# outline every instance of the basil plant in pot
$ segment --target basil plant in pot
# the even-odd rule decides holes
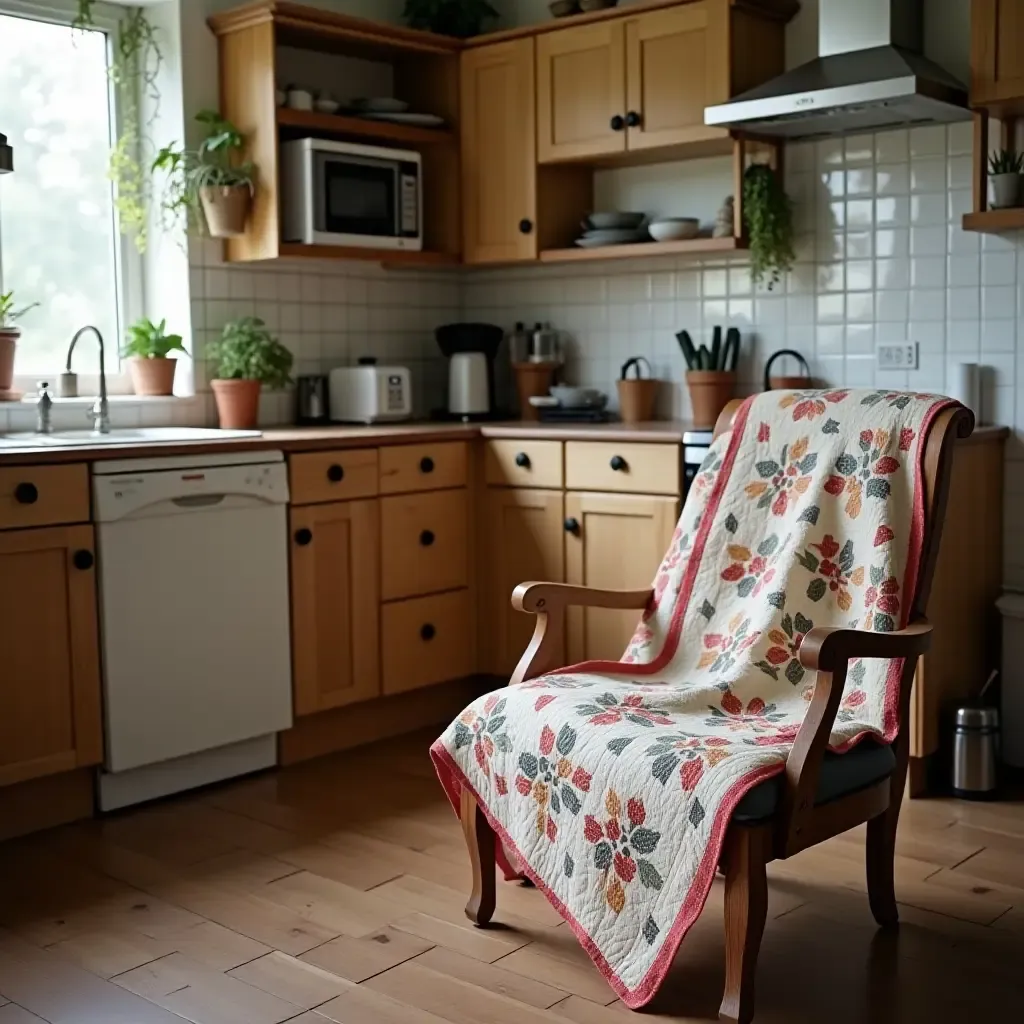
[[[10,391],[12,387],[14,366],[17,343],[22,333],[17,321],[40,303],[32,303],[19,309],[15,309],[14,292],[0,293],[0,392]]]
[[[206,136],[195,151],[174,145],[163,147],[153,161],[153,170],[165,172],[166,180],[161,206],[165,221],[172,226],[184,218],[186,226],[202,226],[198,216],[201,211],[210,235],[216,238],[236,237],[244,233],[255,189],[256,168],[252,162],[240,160],[245,141],[240,131],[216,111],[202,110],[194,119],[206,128]]]
[[[255,317],[246,317],[226,323],[219,339],[209,344],[208,353],[213,377],[211,384],[217,405],[220,427],[227,429],[252,429],[257,425],[260,389],[263,384],[275,390],[283,388],[292,381],[290,375],[293,359],[291,352],[269,333],[263,320]]]
[[[143,317],[129,327],[122,354],[127,360],[135,394],[143,396],[169,396],[173,394],[173,384],[178,360],[170,358],[170,352],[181,352],[188,355],[180,335],[166,333],[166,318],[157,324]]]

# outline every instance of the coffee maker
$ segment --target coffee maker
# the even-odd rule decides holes
[[[439,327],[434,333],[442,352],[449,360],[448,407],[444,416],[466,421],[491,419],[496,413],[494,367],[495,359],[504,336],[503,328],[495,325],[478,323],[456,323]]]

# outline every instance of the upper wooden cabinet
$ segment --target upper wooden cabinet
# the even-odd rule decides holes
[[[973,0],[972,9],[971,101],[974,105],[988,107],[998,113],[1018,115],[1024,113],[1024,4],[1019,0]]]
[[[464,260],[469,263],[504,262],[537,257],[536,210],[536,124],[534,39],[526,38],[465,51],[461,59],[461,115],[462,127]]]
[[[0,532],[0,651],[4,657],[0,693],[0,786],[100,763],[102,757],[100,678],[93,529],[88,525]]]

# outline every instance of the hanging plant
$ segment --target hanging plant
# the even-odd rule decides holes
[[[792,204],[774,170],[766,164],[756,163],[748,167],[744,175],[743,196],[743,211],[745,230],[748,237],[751,263],[751,276],[755,285],[768,278],[768,290],[773,289],[784,273],[790,270],[795,259],[793,239]]]
[[[404,17],[410,27],[459,38],[466,38],[480,34],[485,20],[497,18],[499,12],[486,0],[405,0]]]
[[[72,22],[72,28],[79,30],[85,30],[94,26],[93,9],[97,0],[77,0],[76,7],[76,15]]]

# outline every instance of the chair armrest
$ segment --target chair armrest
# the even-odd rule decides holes
[[[840,663],[844,663],[853,658],[871,658],[890,659],[919,656],[930,648],[931,628],[927,621],[921,620],[899,631],[886,633],[837,627],[816,627],[805,636],[798,655],[801,665],[806,669],[832,673]]]

